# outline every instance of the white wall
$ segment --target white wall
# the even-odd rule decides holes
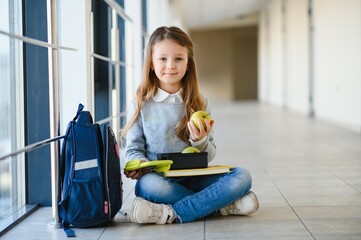
[[[309,41],[309,29],[308,6],[308,0],[289,0],[285,2],[286,11],[285,22],[285,36],[286,40],[285,53],[285,80],[284,78],[285,86],[285,100],[284,105],[289,108],[295,111],[307,114],[310,110],[310,104],[309,99],[310,91],[309,76],[310,72],[309,67],[310,46]]]
[[[284,89],[284,83],[283,85],[284,77],[283,66],[284,62],[283,55],[284,48],[283,47],[282,22],[282,13],[281,9],[282,5],[282,0],[272,0],[268,6],[269,10],[269,27],[270,27],[268,43],[269,44],[268,55],[273,59],[266,64],[269,64],[269,76],[267,76],[268,86],[268,101],[273,104],[281,107],[284,103],[283,99]]]
[[[282,15],[282,0],[271,0],[262,10],[260,22],[259,61],[260,65],[259,72],[259,100],[279,106],[284,106],[293,111],[308,113],[312,107],[309,102],[310,90],[310,80],[314,80],[314,112],[316,117],[360,132],[361,126],[361,0],[314,0],[313,10],[314,24],[314,34],[312,38],[314,43],[313,52],[310,51],[310,40],[309,19],[307,10],[308,6],[308,0],[284,0],[285,11]],[[313,78],[309,72],[313,68]]]
[[[315,19],[315,105],[316,116],[325,119],[329,119],[342,125],[348,126],[360,132],[361,122],[361,0],[317,0],[314,5]]]
[[[269,50],[269,11],[267,6],[262,9],[260,16],[259,23],[258,32],[259,30],[258,37],[258,97],[259,101],[263,102],[267,102],[269,97],[268,89],[269,89],[268,85],[269,81],[268,79],[269,73],[269,66],[268,62],[270,57],[268,52]]]
[[[87,0],[81,0],[75,1],[69,0],[59,1],[59,16],[58,20],[59,24],[59,44],[64,46],[78,49],[78,51],[59,50],[60,59],[59,63],[60,67],[59,75],[60,81],[60,101],[62,108],[60,111],[61,132],[64,133],[68,123],[75,115],[79,103],[82,103],[87,109],[92,108],[89,93],[89,84],[87,46],[87,25],[86,8]]]
[[[126,71],[126,99],[128,105],[134,97],[134,94],[141,80],[141,76],[143,56],[142,37],[142,25],[141,18],[142,20],[141,9],[141,0],[125,0],[124,5],[124,9],[126,13],[132,20],[132,22],[126,22],[125,31],[126,42],[125,40],[126,48],[126,63],[129,67]]]
[[[147,15],[148,33],[150,34],[157,28],[161,26],[177,26],[181,28],[185,31],[187,31],[183,23],[181,12],[181,7],[177,1],[161,0],[147,0]]]

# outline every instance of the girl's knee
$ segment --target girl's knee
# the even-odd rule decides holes
[[[249,190],[252,186],[252,179],[251,175],[247,169],[241,167],[237,167],[232,169],[232,174],[234,174],[236,181],[241,188],[245,188]]]
[[[159,184],[158,176],[153,173],[149,173],[144,175],[136,182],[135,189],[135,194],[138,196],[142,197],[141,195],[145,192],[153,192],[155,189],[152,188],[156,188],[160,185]]]
[[[161,199],[166,196],[167,196],[169,190],[169,186],[167,183],[166,179],[159,175],[155,173],[150,173],[143,175],[137,182],[135,186],[135,195],[146,199],[150,201],[155,201],[155,199]]]

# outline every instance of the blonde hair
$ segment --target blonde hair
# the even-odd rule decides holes
[[[151,69],[153,48],[155,44],[166,39],[173,41],[187,49],[188,57],[188,62],[187,71],[181,81],[181,86],[182,90],[181,93],[184,101],[185,113],[184,117],[180,120],[175,129],[176,135],[182,140],[187,143],[189,142],[189,131],[187,127],[187,124],[193,112],[200,110],[205,110],[206,104],[204,99],[199,90],[199,86],[197,72],[194,58],[193,43],[187,34],[177,27],[167,27],[163,26],[156,29],[150,37],[147,47],[145,50],[145,55],[143,69],[142,81],[136,92],[136,109],[134,114],[125,127],[122,132],[122,138],[126,135],[129,129],[133,126],[139,115],[143,101],[149,101],[157,92],[159,85],[159,81],[153,70]]]

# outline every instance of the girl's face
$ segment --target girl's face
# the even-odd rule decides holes
[[[175,42],[167,39],[157,42],[153,47],[152,62],[151,68],[155,71],[155,73],[160,82],[160,88],[165,91],[169,93],[174,93],[180,90],[181,86],[181,80],[185,74],[187,70],[188,58],[187,48],[182,46]]]

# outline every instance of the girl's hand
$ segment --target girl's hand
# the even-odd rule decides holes
[[[201,120],[199,119],[198,121],[199,129],[196,127],[193,121],[188,121],[187,125],[190,132],[190,136],[192,140],[192,141],[196,142],[209,135],[211,131],[214,124],[214,120],[213,119],[211,120],[206,119],[204,120],[205,124],[205,126],[203,125]]]
[[[132,178],[130,179],[136,180],[140,179],[143,175],[150,172],[150,169],[141,169],[137,170],[129,171],[124,171],[124,173],[127,178]],[[143,159],[141,162],[145,162]]]
[[[142,176],[150,172],[150,170],[148,169],[139,169],[141,170],[125,171],[124,172],[124,173],[127,178],[132,178],[130,179],[136,180],[140,179]]]

